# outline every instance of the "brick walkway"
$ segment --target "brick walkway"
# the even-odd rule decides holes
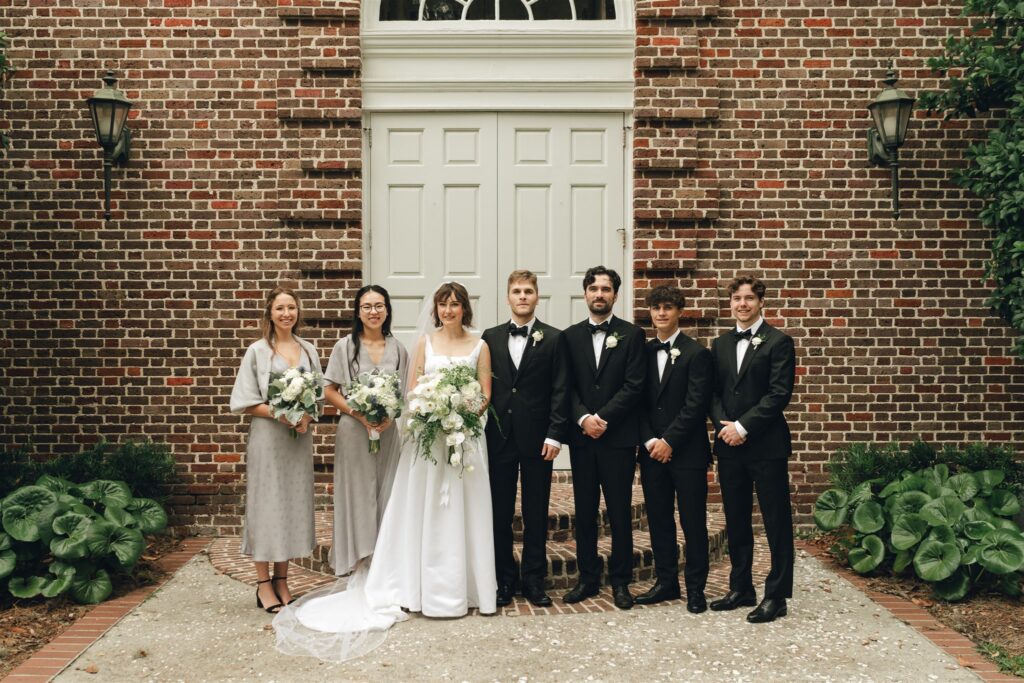
[[[8,674],[3,680],[13,683],[44,683],[59,673],[105,633],[170,579],[176,571],[210,543],[210,538],[189,538],[184,541],[178,550],[160,559],[157,563],[167,574],[160,583],[139,588],[123,596],[99,604],[75,622],[65,631]]]

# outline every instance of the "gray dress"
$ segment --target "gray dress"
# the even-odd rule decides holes
[[[241,552],[256,561],[278,562],[310,555],[315,547],[313,448],[313,429],[292,439],[288,427],[275,420],[252,416],[246,454],[246,500]],[[281,356],[271,353],[266,343],[261,341],[264,346],[247,352],[232,397],[232,411],[237,412],[242,408],[265,402],[266,379],[260,375],[288,370],[288,364]],[[319,360],[312,346],[304,342],[299,368],[320,373]]]
[[[334,518],[333,541],[329,560],[337,575],[348,574],[359,560],[372,554],[376,543],[378,527],[390,495],[401,447],[401,436],[396,424],[381,434],[380,452],[369,454],[367,431],[359,421],[349,415],[342,415],[337,426],[334,468]],[[374,364],[364,345],[360,345],[357,372],[368,372],[376,369],[382,372],[398,372],[404,396],[409,361],[407,351],[396,338],[387,337],[381,364]],[[349,362],[354,351],[350,335],[335,344],[325,374],[325,380],[342,390],[352,379]]]

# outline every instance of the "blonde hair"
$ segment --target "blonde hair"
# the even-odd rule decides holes
[[[518,269],[511,272],[508,277],[507,286],[507,292],[515,282],[524,281],[528,282],[539,292],[537,277],[532,271],[524,269]]]

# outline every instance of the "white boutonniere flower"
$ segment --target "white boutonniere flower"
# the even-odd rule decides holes
[[[533,341],[533,346],[535,346],[544,339],[544,334],[542,330],[537,330],[532,333],[531,337]]]
[[[755,336],[751,339],[750,344],[755,349],[759,346],[765,341],[764,337],[760,336]]]
[[[675,362],[681,354],[681,351],[677,348],[672,348],[669,353],[671,363],[673,366]]]
[[[618,346],[619,341],[624,337],[618,333],[613,333],[608,335],[605,342],[605,348],[609,349],[613,349]]]

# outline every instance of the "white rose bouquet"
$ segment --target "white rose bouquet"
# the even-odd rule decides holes
[[[387,419],[393,420],[401,414],[403,406],[400,381],[397,373],[382,373],[375,370],[371,372],[363,372],[344,388],[345,399],[351,409],[362,414],[369,424],[378,424]],[[369,452],[374,455],[380,451],[380,434],[376,429],[369,432]]]
[[[284,372],[271,372],[268,387],[268,403],[273,416],[276,420],[283,416],[293,425],[298,424],[307,413],[314,421],[320,417],[320,401],[323,396],[323,378],[312,372],[292,368]],[[290,431],[292,438],[298,438],[298,433],[293,426]]]
[[[464,463],[465,445],[468,439],[482,436],[486,423],[486,398],[476,377],[475,369],[469,366],[455,365],[424,375],[411,393],[408,408],[411,415],[406,426],[408,433],[416,441],[418,455],[436,464],[437,460],[432,453],[432,446],[439,438],[444,440],[447,464],[472,473],[473,467]]]

